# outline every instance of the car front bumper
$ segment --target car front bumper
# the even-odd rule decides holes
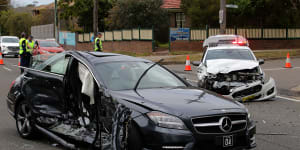
[[[141,116],[135,119],[135,121],[139,127],[142,135],[144,144],[146,144],[144,148],[150,150],[166,150],[170,149],[175,150],[192,150],[207,149],[212,150],[219,149],[223,149],[223,136],[232,135],[234,140],[234,145],[231,147],[224,148],[229,150],[234,149],[251,149],[256,147],[255,136],[256,132],[256,128],[255,123],[251,122],[247,125],[247,129],[239,132],[222,134],[199,134],[190,130],[182,130],[162,128],[155,125],[151,122],[145,116]]]
[[[277,91],[275,81],[273,78],[270,78],[268,82],[264,83],[263,83],[260,81],[255,82],[241,87],[234,88],[230,94],[231,95],[223,95],[223,96],[240,101],[244,101],[242,102],[249,101],[259,101],[271,99],[277,95]],[[239,92],[251,89],[251,88],[262,85],[261,86],[261,90],[257,92],[249,94],[250,95],[245,95],[237,97],[235,96],[234,95]]]
[[[2,49],[2,54],[7,55],[19,55],[19,51],[13,51],[8,49],[4,49],[3,51]]]

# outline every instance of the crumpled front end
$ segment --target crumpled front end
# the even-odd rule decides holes
[[[266,82],[264,75],[259,67],[256,67],[252,69],[246,69],[242,70],[232,71],[228,73],[220,73],[214,74],[208,73],[203,79],[199,81],[199,86],[215,92],[227,97],[237,100],[241,101],[260,100],[264,100],[269,99],[276,96],[277,92],[275,82],[273,78],[271,78]]]

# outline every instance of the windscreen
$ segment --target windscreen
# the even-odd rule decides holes
[[[60,45],[56,43],[58,42],[55,41],[39,41],[40,47],[60,47]]]
[[[107,87],[109,89],[117,91],[124,90],[133,90],[136,84],[141,76],[153,63],[145,62],[113,62],[111,63],[101,63],[96,65],[97,72],[99,73],[104,83]],[[186,85],[179,79],[171,73],[162,67],[158,65],[156,65],[148,71],[146,75],[142,78],[139,85],[136,89],[141,89],[162,88],[166,88],[185,87]]]
[[[2,41],[2,43],[19,43],[19,40],[16,38],[3,38]]]
[[[221,59],[233,59],[250,60],[255,60],[255,59],[252,54],[250,50],[244,49],[219,49],[217,50],[211,50],[207,51],[206,58],[206,60]]]

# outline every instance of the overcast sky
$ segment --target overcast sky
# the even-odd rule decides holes
[[[53,0],[11,0],[12,5],[15,7],[25,6],[29,4],[31,4],[35,1],[39,2],[36,4],[39,5],[49,4],[55,1]]]

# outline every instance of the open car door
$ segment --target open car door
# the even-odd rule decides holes
[[[54,55],[54,56],[42,63],[32,68],[25,69],[23,84],[23,92],[27,100],[32,108],[33,112],[38,114],[39,116],[56,117],[60,117],[65,110],[64,101],[64,85],[63,83],[64,75],[66,71],[69,59],[64,53]]]

